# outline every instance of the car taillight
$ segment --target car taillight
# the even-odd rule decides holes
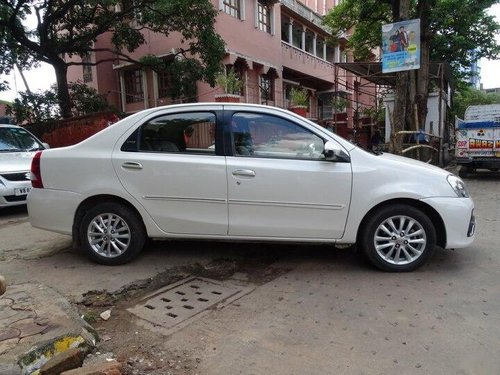
[[[32,160],[31,167],[31,175],[30,177],[33,189],[34,188],[43,188],[43,184],[41,174],[41,169],[40,167],[42,151],[38,151],[34,156]]]

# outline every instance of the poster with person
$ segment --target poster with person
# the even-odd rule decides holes
[[[382,69],[383,73],[395,72],[416,69],[420,69],[420,19],[414,19],[388,24],[382,26]]]

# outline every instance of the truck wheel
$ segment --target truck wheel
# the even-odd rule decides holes
[[[379,269],[392,272],[408,272],[416,269],[426,262],[432,255],[435,249],[436,239],[436,232],[432,222],[425,213],[415,207],[404,204],[398,204],[385,207],[374,213],[368,220],[362,229],[361,245],[369,260]]]
[[[459,169],[458,174],[460,178],[467,178],[468,174],[472,172],[472,168],[464,166],[461,166]]]
[[[114,265],[123,264],[131,260],[139,254],[143,247],[146,239],[146,232],[142,221],[135,212],[123,205],[115,202],[108,202],[99,204],[88,211],[82,220],[80,227],[80,236],[82,247],[90,258],[98,263],[106,265]]]

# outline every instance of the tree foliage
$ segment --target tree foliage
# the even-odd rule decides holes
[[[470,106],[475,105],[500,104],[500,94],[496,93],[489,93],[469,87],[465,87],[456,93],[452,107],[452,113],[463,120],[466,109]]]
[[[117,63],[128,62],[144,66],[148,65],[156,69],[167,69],[163,60],[150,56],[140,60],[133,59],[130,54],[141,46],[148,43],[146,36],[148,32],[169,35],[176,33],[180,34],[184,46],[176,52],[177,56],[167,68],[184,78],[177,86],[177,94],[182,95],[193,86],[186,85],[200,79],[213,85],[224,53],[224,42],[215,31],[214,24],[217,13],[209,0],[0,0],[0,73],[8,73],[16,63],[24,68],[30,67],[42,61],[54,66],[57,82],[57,96],[63,117],[69,117],[71,113],[71,104],[67,79],[67,68],[73,65],[96,65],[108,60]],[[108,56],[92,62],[85,62],[73,57],[84,57],[98,52],[102,56]],[[106,34],[112,40],[112,45],[109,49],[96,42],[98,38]],[[28,19],[34,20],[34,27],[28,27]]]
[[[470,72],[470,65],[482,57],[493,59],[500,55],[500,47],[494,38],[499,35],[500,25],[486,12],[491,6],[500,2],[499,0],[413,0],[409,18],[420,18],[419,10],[427,8],[428,21],[422,25],[421,36],[430,42],[430,61],[449,62],[453,70],[454,78],[465,79]],[[352,30],[352,34],[349,39],[347,45],[353,51],[355,59],[366,60],[370,58],[372,49],[381,45],[382,39],[381,29],[383,24],[397,22],[393,15],[393,0],[344,0],[325,17],[325,23],[333,29],[333,41],[338,41],[338,35],[347,30]]]
[[[16,123],[27,124],[41,123],[63,117],[60,108],[57,97],[57,89],[54,87],[48,90],[33,92],[20,92],[19,97],[14,100],[14,102],[7,106],[7,114],[14,116]],[[95,89],[80,82],[71,82],[69,86],[70,99],[73,104],[72,109],[72,115],[77,116],[89,114],[97,112],[110,110],[116,112],[115,108],[109,106],[105,98],[101,95]]]
[[[382,25],[408,19],[419,18],[421,27],[420,40],[421,51],[420,69],[408,72],[400,72],[396,74],[395,100],[395,109],[391,120],[392,128],[390,151],[400,153],[402,146],[401,137],[397,137],[398,131],[420,129],[425,125],[428,108],[427,101],[430,89],[430,61],[446,62],[450,64],[454,78],[459,82],[472,73],[469,67],[481,57],[496,58],[500,53],[500,48],[495,38],[499,33],[500,25],[486,12],[491,6],[500,2],[500,0],[344,0],[326,16],[325,23],[332,28],[333,42],[338,42],[338,36],[347,31],[352,34],[348,37],[347,47],[353,51],[356,60],[372,60],[372,49],[382,45]]]

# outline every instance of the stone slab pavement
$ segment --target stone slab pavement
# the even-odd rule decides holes
[[[0,374],[30,374],[43,365],[52,356],[71,347],[83,347],[90,348],[95,346],[96,337],[91,327],[86,324],[79,316],[70,303],[60,294],[53,289],[37,283],[26,283],[8,286],[5,294],[0,297]]]

